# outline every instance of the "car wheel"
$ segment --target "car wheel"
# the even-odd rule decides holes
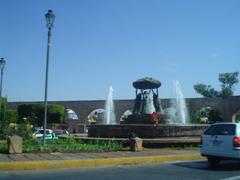
[[[208,157],[208,162],[211,167],[214,167],[219,165],[220,159],[216,158]]]

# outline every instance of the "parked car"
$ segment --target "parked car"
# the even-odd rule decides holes
[[[215,123],[217,124],[213,124],[206,129],[203,133],[201,137],[201,149],[200,151],[201,155],[207,157],[209,164],[213,166],[218,164],[221,160],[228,159],[240,159],[240,123]]]
[[[56,136],[62,135],[66,135],[69,136],[70,135],[68,131],[66,130],[58,129],[54,129],[53,132],[54,132]]]
[[[45,139],[50,140],[54,139],[58,139],[58,138],[55,134],[51,129],[46,129]],[[40,139],[43,138],[44,130],[45,129],[40,129],[38,130],[33,133],[33,137],[38,138],[36,139]]]

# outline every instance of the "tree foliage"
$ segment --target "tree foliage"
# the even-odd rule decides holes
[[[194,85],[194,87],[195,91],[205,97],[224,97],[222,98],[228,97],[234,95],[233,89],[235,84],[236,84],[239,82],[238,79],[239,72],[235,72],[231,73],[223,73],[219,74],[219,78],[218,79],[221,84],[221,90],[219,91],[216,90],[210,85],[201,84],[201,83]]]
[[[21,123],[27,122],[36,126],[41,126],[43,125],[44,113],[44,106],[41,104],[24,104],[18,106],[18,122]],[[60,105],[52,104],[51,104],[47,106],[47,123],[62,123],[64,118],[64,107]]]
[[[205,97],[217,97],[219,96],[219,92],[217,91],[209,85],[201,84],[198,84],[194,85],[194,88],[196,92],[204,96]]]
[[[7,98],[2,97],[0,98],[1,102],[1,112],[0,117],[1,115],[1,120],[4,120],[5,118],[5,113],[7,105]]]
[[[0,99],[1,103],[1,107],[0,120],[0,134],[1,134],[5,127],[6,123],[5,118],[5,114],[7,106],[7,98],[1,97]]]
[[[9,109],[8,108],[5,112],[5,120],[6,124],[15,123],[17,123],[18,119],[18,114],[17,110]]]
[[[221,83],[221,87],[222,89],[220,93],[220,97],[224,97],[231,96],[234,94],[233,91],[233,86],[239,82],[238,78],[239,72],[234,72],[232,73],[224,73],[219,75],[219,80]]]

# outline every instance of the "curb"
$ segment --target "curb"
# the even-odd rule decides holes
[[[125,165],[144,164],[162,163],[171,161],[175,161],[200,160],[204,158],[198,153],[194,153],[196,154],[187,154],[189,155],[184,154],[170,155],[148,156],[139,157],[109,158],[92,159],[70,160],[61,160],[39,161],[28,161],[10,162],[0,163],[0,170],[24,170],[45,169],[51,169],[72,168],[87,168],[103,166]]]

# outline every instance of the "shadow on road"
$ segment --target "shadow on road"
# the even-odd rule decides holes
[[[203,170],[216,171],[240,171],[240,160],[223,160],[225,161],[221,161],[219,165],[214,167],[210,167],[207,161],[202,161],[188,162],[184,162],[174,163],[173,165],[186,168],[197,169]]]

